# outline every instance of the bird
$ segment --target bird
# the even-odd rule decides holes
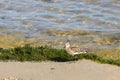
[[[72,47],[69,41],[68,40],[65,44],[65,46],[64,46],[67,53],[75,57],[74,58],[76,61],[75,56],[76,55],[80,54],[84,54],[88,53],[87,49],[76,47]]]

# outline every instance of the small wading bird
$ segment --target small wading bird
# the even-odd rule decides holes
[[[77,47],[71,47],[70,42],[68,40],[67,43],[65,45],[65,49],[67,53],[73,56],[74,56],[74,60],[76,61],[76,59],[75,55],[81,54],[85,54],[88,53],[87,49],[85,49]]]

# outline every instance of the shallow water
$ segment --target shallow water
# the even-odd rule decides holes
[[[66,30],[77,29],[91,31],[104,31],[108,33],[120,33],[120,15],[119,17],[120,11],[120,0],[0,0],[0,33],[6,33],[4,34],[15,33],[20,33],[24,34],[26,38],[34,38],[39,37],[41,41],[42,40],[51,40],[51,37],[44,38],[42,37],[46,37],[40,33],[42,31],[48,29]],[[60,39],[56,37],[52,37],[52,41],[54,39],[58,39],[58,40]]]
[[[120,1],[118,0],[0,0],[0,27],[10,28],[6,30],[2,30],[1,28],[0,32],[23,32],[28,34],[35,33],[40,30],[47,29],[62,29],[60,30],[68,29],[73,29],[92,30],[103,31],[116,32],[120,33],[120,15],[119,17],[120,11]]]

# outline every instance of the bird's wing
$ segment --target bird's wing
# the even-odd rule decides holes
[[[84,49],[77,47],[71,47],[71,49],[75,52],[84,52]]]
[[[88,53],[88,50],[84,48],[75,47],[71,47],[72,51],[80,53]]]

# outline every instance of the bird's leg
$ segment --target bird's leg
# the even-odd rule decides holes
[[[74,64],[77,60],[77,59],[75,55],[74,56]]]
[[[75,59],[75,54],[74,57],[74,64],[76,60]]]
[[[69,63],[75,63],[75,57],[76,56],[72,55],[72,61],[69,61]]]
[[[73,55],[73,61],[69,62],[70,63],[75,63],[78,59],[79,58],[75,55]]]

